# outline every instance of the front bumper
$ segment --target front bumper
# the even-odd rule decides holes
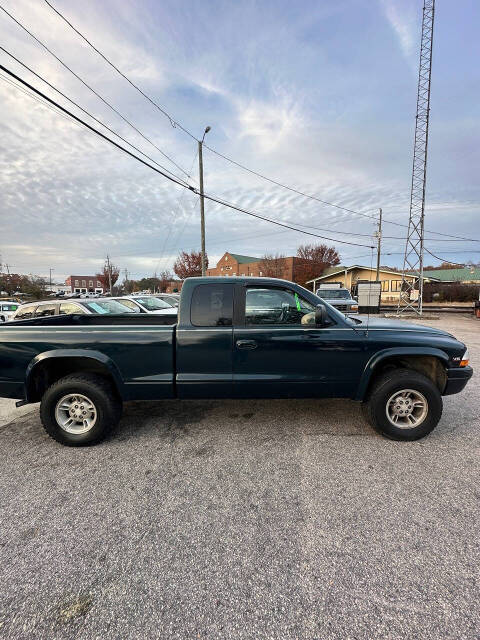
[[[472,376],[473,372],[472,367],[468,366],[464,367],[451,368],[446,370],[447,376],[447,382],[442,395],[450,395],[458,393],[462,391]]]

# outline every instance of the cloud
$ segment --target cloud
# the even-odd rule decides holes
[[[417,53],[416,49],[419,36],[415,13],[411,6],[406,3],[405,0],[380,0],[386,17],[397,37],[399,45],[403,54],[410,64],[414,65],[414,59]]]

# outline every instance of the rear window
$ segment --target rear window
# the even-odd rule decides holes
[[[192,325],[201,327],[222,326],[231,326],[233,317],[233,289],[231,285],[222,284],[216,285],[209,284],[207,285],[198,285],[193,292],[191,307],[191,321]]]

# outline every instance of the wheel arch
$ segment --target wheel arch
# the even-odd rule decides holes
[[[49,386],[64,376],[74,373],[95,373],[110,381],[119,396],[122,397],[123,381],[117,366],[108,356],[98,351],[79,349],[64,349],[48,351],[39,354],[28,364],[25,380],[25,391],[27,403],[40,401],[44,393]]]
[[[435,383],[441,394],[445,387],[447,378],[445,369],[448,364],[448,355],[440,349],[428,347],[422,349],[411,347],[385,349],[373,355],[366,365],[362,374],[355,399],[361,401],[365,400],[370,388],[376,377],[388,368],[409,368],[425,375]]]

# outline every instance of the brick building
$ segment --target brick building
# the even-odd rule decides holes
[[[166,286],[164,293],[179,293],[181,290],[183,285],[183,281],[181,280],[170,280]]]
[[[296,281],[296,277],[300,275],[300,270],[306,261],[297,257],[274,258],[266,263],[265,259],[226,252],[217,263],[216,267],[207,269],[207,275],[212,276],[241,276],[239,275],[253,276],[276,277],[292,281]]]
[[[104,293],[104,287],[102,281],[98,279],[98,277],[94,275],[86,276],[71,275],[66,278],[65,283],[72,293]]]

